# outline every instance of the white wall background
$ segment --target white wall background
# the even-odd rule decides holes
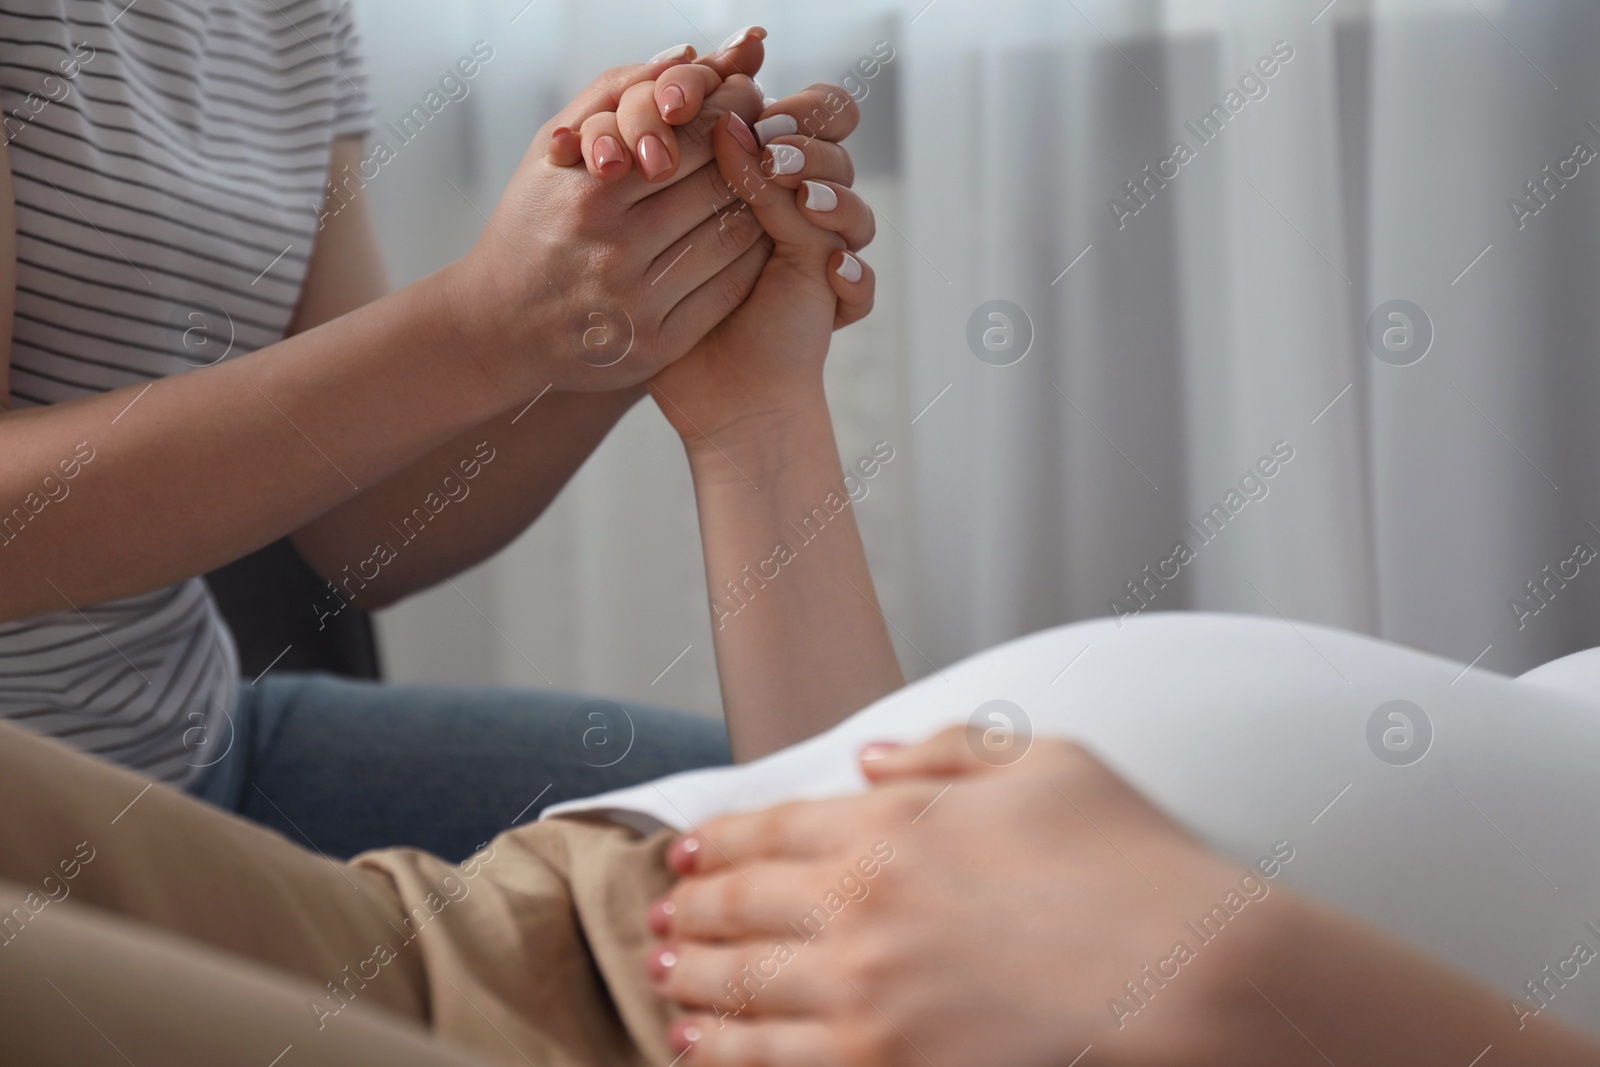
[[[413,279],[467,250],[482,220],[444,181],[448,176],[486,212],[532,132],[596,71],[687,39],[706,50],[749,21],[771,29],[765,86],[774,96],[842,75],[883,40],[897,53],[864,102],[865,125],[851,143],[879,218],[879,312],[837,339],[828,382],[846,460],[887,439],[898,454],[858,509],[882,598],[910,675],[1044,625],[1100,614],[1280,439],[1295,447],[1295,460],[1155,600],[1154,607],[1280,613],[1371,632],[1487,667],[1515,671],[1600,639],[1600,579],[1583,570],[1520,627],[1510,603],[1598,524],[1594,298],[1600,169],[1585,167],[1520,231],[1506,203],[1582,137],[1599,149],[1600,75],[1584,45],[1600,38],[1594,4],[1317,0],[1073,0],[820,0],[809,4],[662,0],[358,0],[380,122],[406,111],[476,39],[497,50],[467,100],[437,120],[370,188],[397,283]],[[491,563],[379,620],[391,678],[544,684],[715,713],[718,703],[690,484],[675,438],[649,405],[639,406],[535,529]],[[1296,56],[1122,229],[1106,205],[1177,139],[1280,39]],[[1363,340],[1368,314],[1395,297],[1421,305],[1437,332],[1428,357],[1408,368],[1378,362]],[[968,317],[994,297],[1022,306],[1035,331],[1033,351],[1015,367],[986,366],[967,348]]]

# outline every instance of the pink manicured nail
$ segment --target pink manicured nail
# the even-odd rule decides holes
[[[638,144],[638,152],[641,168],[647,179],[654,180],[671,169],[671,158],[664,144],[659,138],[652,134],[644,136]]]
[[[665,937],[670,931],[672,918],[677,912],[676,906],[671,900],[664,899],[654,902],[647,911],[647,928],[658,937]]]
[[[557,150],[564,151],[569,148],[573,150],[571,155],[581,155],[581,141],[576,133],[568,126],[562,125],[551,131],[549,153],[553,155]]]
[[[760,149],[754,134],[747,123],[739,115],[730,112],[728,127],[730,132],[746,151],[752,153],[757,153]]]
[[[863,747],[857,757],[863,762],[871,762],[884,759],[905,747],[902,743],[894,742],[874,742]],[[840,273],[845,276],[845,264],[841,264]],[[846,259],[852,258],[846,253]]]
[[[676,952],[671,948],[663,947],[646,958],[646,970],[652,980],[659,981],[663,980],[667,975],[679,962],[679,958]]]
[[[688,874],[693,872],[702,843],[697,837],[687,836],[680,839],[672,845],[667,854],[667,864],[675,873]]]
[[[660,102],[663,117],[669,119],[675,113],[686,106],[686,97],[681,88],[675,85],[669,85],[662,93],[662,98]]]
[[[703,1039],[704,1033],[698,1025],[692,1022],[685,1021],[677,1024],[669,1031],[668,1037],[669,1043],[675,1051],[681,1054],[689,1053],[694,1046]]]
[[[604,172],[614,167],[625,163],[626,157],[623,147],[617,139],[609,135],[604,135],[595,140],[592,146],[592,156],[597,169]]]

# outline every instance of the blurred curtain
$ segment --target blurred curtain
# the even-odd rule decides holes
[[[1572,161],[1578,140],[1600,150],[1600,76],[1584,45],[1600,38],[1600,9],[1581,3],[1245,0],[820,0],[810,4],[487,0],[451,5],[363,0],[379,117],[403,111],[476,38],[497,50],[458,116],[371,188],[398,281],[419,275],[466,249],[530,133],[596,71],[686,39],[705,49],[753,20],[772,29],[764,86],[773,95],[849,74],[886,44],[895,57],[863,84],[865,125],[852,143],[881,226],[870,256],[882,279],[878,315],[838,339],[829,378],[846,461],[887,439],[897,454],[859,509],[885,607],[911,674],[1046,625],[1141,606],[1215,610],[1287,615],[1366,631],[1494,669],[1516,670],[1600,640],[1600,580],[1575,560],[1580,539],[1600,547],[1596,494],[1595,233],[1600,169]],[[500,559],[381,620],[393,675],[555,684],[712,711],[718,706],[690,489],[678,448],[654,411],[640,408],[594,459],[546,520]],[[1368,318],[1404,300],[1409,351],[1369,344]],[[980,341],[996,327],[1028,350],[988,351]]]

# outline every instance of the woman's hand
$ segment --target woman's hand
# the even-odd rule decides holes
[[[1039,742],[1020,765],[997,771],[973,756],[966,731],[951,731],[914,751],[877,764],[901,775],[862,797],[792,805],[714,823],[675,844],[668,862],[687,877],[649,918],[666,943],[651,964],[661,994],[692,1012],[671,1035],[695,1064],[921,1065],[931,1058],[942,1067],[1062,1067],[1093,1043],[1095,1064],[1202,1064],[1231,1020],[1231,1000],[1216,994],[1216,982],[1276,927],[1266,882],[1210,855],[1091,756],[1072,745]],[[1120,1026],[1107,1004],[1118,997],[1133,1007],[1125,983],[1146,981],[1145,965],[1158,966],[1180,939],[1197,946],[1198,961],[1183,968]],[[1216,945],[1200,945],[1185,926],[1240,887],[1248,878],[1253,896]]]
[[[472,252],[446,271],[464,358],[475,361],[508,396],[533,396],[545,387],[596,392],[639,384],[682,355],[746,297],[760,272],[761,262],[746,255],[762,236],[754,218],[722,219],[717,213],[735,199],[712,163],[711,131],[723,114],[735,112],[754,120],[761,108],[761,95],[749,78],[737,73],[723,82],[713,66],[677,76],[681,85],[699,84],[704,106],[674,130],[670,170],[650,181],[637,173],[602,182],[550,159],[570,149],[573,132],[614,111],[637,85],[648,84],[693,56],[690,49],[647,65],[610,70],[538,133]],[[761,60],[761,39],[750,33],[715,58],[729,69],[756,70]]]
[[[769,239],[771,253],[750,296],[686,356],[657,374],[650,387],[664,414],[690,447],[725,447],[724,436],[739,425],[758,433],[765,424],[784,421],[802,409],[823,407],[822,370],[832,331],[869,313],[876,283],[871,269],[855,254],[875,236],[875,220],[865,201],[850,188],[855,173],[848,153],[832,140],[848,136],[860,119],[854,101],[837,86],[819,85],[768,107],[756,129],[798,129],[800,121],[816,121],[816,136],[782,135],[762,149],[750,127],[735,113],[718,124],[714,142],[721,173],[743,203],[723,216],[733,234],[741,216],[753,214]]]

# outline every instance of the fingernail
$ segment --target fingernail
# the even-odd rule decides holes
[[[856,283],[862,280],[863,273],[862,266],[858,260],[849,253],[844,253],[842,261],[837,269],[837,273],[851,283]],[[875,757],[868,757],[864,749],[861,759],[882,758],[887,752]]]
[[[691,44],[685,43],[662,51],[647,61],[647,65],[651,65],[671,59],[685,59],[694,57],[694,50]]]
[[[662,99],[660,104],[664,118],[669,118],[676,112],[686,106],[686,97],[681,88],[675,85],[670,85],[662,92]]]
[[[838,201],[837,195],[831,187],[817,181],[805,180],[803,185],[807,192],[806,207],[812,210],[822,212],[832,211],[837,207]]]
[[[665,937],[670,931],[672,917],[676,914],[676,906],[672,901],[665,899],[654,902],[647,911],[647,928],[658,937]]]
[[[725,52],[734,48],[743,43],[752,36],[757,36],[764,40],[767,35],[765,30],[757,26],[748,26],[732,35],[719,47],[719,51]]]
[[[763,96],[763,109],[771,107],[777,103],[777,99],[769,96]]]
[[[756,122],[754,129],[760,143],[763,147],[776,137],[786,135],[796,134],[798,130],[797,120],[792,116],[787,114],[778,114]]]
[[[623,164],[626,159],[625,152],[620,142],[609,134],[597,138],[592,147],[592,154],[596,168],[603,172],[617,165]]]
[[[642,137],[637,148],[641,167],[647,179],[654,180],[671,168],[671,158],[664,144],[657,136],[652,134]]]
[[[658,981],[663,979],[680,960],[673,949],[664,947],[647,957],[646,962],[646,971],[652,979]]]
[[[550,149],[554,150],[559,146],[563,146],[573,142],[579,136],[569,126],[563,125],[552,130],[550,141]]]
[[[687,836],[678,840],[669,850],[667,856],[668,866],[677,873],[682,874],[692,873],[698,853],[701,849],[701,843],[697,837]]]
[[[806,165],[806,157],[799,148],[789,145],[771,145],[768,149],[770,156],[769,175],[774,176],[798,174]]]
[[[760,146],[749,126],[738,114],[730,112],[729,131],[747,152],[756,153],[760,151]]]
[[[681,1054],[686,1053],[705,1037],[702,1030],[697,1024],[685,1022],[675,1026],[669,1033],[669,1042],[675,1051]]]
[[[863,762],[871,762],[881,760],[904,748],[903,744],[896,742],[874,742],[863,747],[857,757]],[[861,274],[860,263],[847,253],[839,269],[840,274],[852,282],[859,281]],[[854,276],[848,272],[848,268],[853,268]]]

